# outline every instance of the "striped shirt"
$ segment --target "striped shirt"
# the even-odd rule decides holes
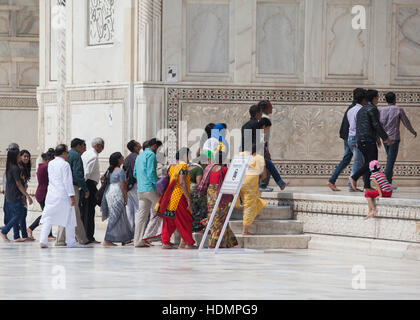
[[[370,180],[376,179],[382,192],[392,192],[392,190],[391,186],[386,177],[384,173],[380,172],[375,172],[371,174]]]

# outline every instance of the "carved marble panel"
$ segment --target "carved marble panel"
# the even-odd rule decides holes
[[[229,4],[221,3],[206,3],[186,2],[186,74],[208,73],[213,74],[228,73],[229,69],[229,25],[230,21]]]
[[[37,63],[19,63],[17,64],[18,72],[18,85],[21,86],[25,86],[34,87],[38,85],[39,81],[39,64]]]
[[[24,37],[39,37],[39,15],[38,11],[28,10],[23,9],[16,12],[16,35]]]
[[[325,12],[325,40],[323,45],[325,58],[325,64],[324,77],[329,78],[350,79],[354,78],[367,79],[370,71],[369,69],[371,46],[371,42],[373,27],[373,16],[371,16],[371,5],[370,1],[363,4],[366,8],[367,26],[367,30],[353,30],[352,23],[353,16],[351,12],[352,4],[347,3],[326,2]]]
[[[304,54],[300,49],[301,32],[300,27],[300,11],[299,13],[300,0],[293,3],[289,2],[257,2],[256,25],[257,74],[284,75],[294,75],[298,72],[299,66],[298,55]]]
[[[88,5],[88,44],[91,46],[107,44],[112,44],[114,41],[114,36],[115,32],[114,28],[115,12],[115,0],[89,0]]]
[[[10,86],[10,63],[6,62],[2,63],[0,63],[0,86],[2,87],[6,87]]]
[[[397,65],[397,77],[406,79],[415,78],[420,79],[420,6],[407,7],[397,7],[396,12],[396,25],[397,41],[396,45]]]
[[[270,99],[274,107],[272,118],[271,145],[270,151],[277,167],[282,174],[293,177],[329,177],[342,157],[343,153],[343,141],[339,138],[338,134],[343,115],[352,98],[351,90],[333,89],[293,89],[209,88],[168,88],[167,113],[167,126],[177,133],[179,142],[187,141],[187,145],[194,149],[199,137],[195,129],[202,130],[207,123],[225,122],[228,126],[228,135],[233,138],[229,142],[234,153],[240,148],[234,143],[233,137],[239,133],[242,125],[249,119],[248,110],[251,105],[263,99]],[[417,147],[415,139],[402,127],[402,142],[399,155],[394,172],[396,177],[415,181],[420,175],[420,152]],[[403,106],[415,129],[419,131],[418,124],[420,120],[420,110],[417,106],[420,102],[420,92],[398,89],[394,89],[400,106]],[[384,105],[383,97],[384,93],[393,89],[385,89],[379,93],[381,97],[380,106]],[[385,153],[382,148],[379,153],[381,162],[385,160]],[[343,174],[350,174],[350,166]]]
[[[9,23],[10,15],[9,11],[5,10],[1,10],[0,13],[0,35],[4,36],[8,36],[9,34]]]

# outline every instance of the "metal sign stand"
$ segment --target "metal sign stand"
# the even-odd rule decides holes
[[[200,244],[199,251],[203,249],[206,238],[212,224],[223,194],[230,194],[234,195],[234,199],[231,205],[227,216],[224,223],[222,230],[215,248],[214,253],[216,253],[219,248],[232,213],[237,200],[249,166],[252,159],[252,155],[246,156],[235,156],[231,164],[237,162],[241,162],[240,172],[236,164],[236,169],[231,165],[229,168],[224,181],[211,215],[211,216],[207,224],[205,232]],[[237,177],[239,172],[240,179],[236,181],[228,181],[230,176]],[[232,170],[236,171],[232,175]],[[229,184],[233,185],[233,188],[228,185]]]

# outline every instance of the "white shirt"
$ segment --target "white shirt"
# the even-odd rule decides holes
[[[83,153],[83,155],[81,156],[83,163],[85,178],[85,180],[92,180],[96,182],[97,183],[99,183],[100,177],[100,169],[98,155],[97,151],[93,148],[92,148]]]
[[[75,195],[71,169],[69,163],[60,157],[57,157],[48,164],[48,176],[49,182],[45,202],[45,206],[40,223],[48,223],[52,225],[57,225],[67,227],[73,226],[76,227],[77,223],[76,221],[75,208],[70,206],[70,197]]]
[[[357,114],[363,106],[359,104],[357,104],[347,112],[347,116],[349,124],[349,137],[353,137],[356,136],[357,115]]]

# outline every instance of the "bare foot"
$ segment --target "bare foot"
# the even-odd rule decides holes
[[[147,241],[145,241],[145,244],[150,247],[154,246],[153,245],[151,242]]]
[[[31,237],[27,237],[29,238],[24,238],[24,242],[31,242],[35,241],[35,239]]]
[[[368,216],[366,216],[365,220],[367,220],[373,217],[377,214],[377,209],[376,211],[375,209],[371,211]]]
[[[283,191],[286,187],[288,187],[290,185],[290,181],[287,181],[286,184],[279,188]]]
[[[255,235],[247,231],[245,232],[243,232],[242,235],[251,235],[249,236]]]
[[[49,236],[48,239],[48,241],[55,241],[56,239],[57,238],[53,236]]]
[[[7,235],[3,234],[0,229],[0,234],[1,238],[5,241],[4,242],[10,243],[10,241],[7,237]]]
[[[14,242],[16,243],[21,242],[25,242],[25,239],[21,238],[17,238],[19,239],[15,239]]]
[[[353,192],[356,192],[357,191],[357,187],[356,182],[351,176],[349,179],[349,180],[351,184],[351,186],[353,190]]]
[[[103,246],[118,246],[112,242],[106,241],[104,241],[103,244]]]
[[[34,239],[33,237],[32,230],[29,228],[26,229],[26,230],[28,234],[28,237]]]
[[[195,245],[185,245],[185,249],[197,249],[199,248]]]
[[[333,184],[329,182],[328,185],[328,186],[331,190],[336,192],[337,191],[342,191],[336,187],[335,184]]]
[[[185,244],[183,240],[181,239],[180,243],[178,247],[179,248],[184,248],[185,246]]]

